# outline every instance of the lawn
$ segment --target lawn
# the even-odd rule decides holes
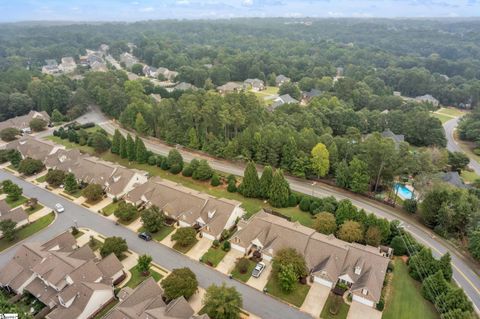
[[[321,313],[320,317],[323,319],[343,319],[347,318],[348,313],[350,306],[344,302],[341,296],[336,295],[332,293],[330,293],[324,306]],[[341,304],[337,314],[334,315],[330,313],[330,309],[335,300],[336,298]]]
[[[236,266],[234,268],[232,271],[232,277],[243,282],[247,282],[248,280],[251,276],[253,270],[256,264],[256,263],[250,260],[249,261],[249,265],[247,271],[243,274],[239,272]]]
[[[114,299],[92,318],[97,319],[102,319],[113,307],[117,305],[119,301],[116,299]]]
[[[32,214],[44,208],[44,206],[41,206],[43,205],[37,203],[33,209],[31,208],[29,208],[25,210],[27,214],[31,215]]]
[[[12,200],[7,197],[5,200],[8,205],[12,208],[14,208],[18,206],[22,205],[28,201],[28,200],[25,196],[21,195],[17,200]]]
[[[93,242],[91,237],[88,243],[88,244],[93,251],[100,249],[103,244],[102,242],[97,239],[93,237]]]
[[[186,254],[198,241],[198,239],[194,239],[196,240],[191,244],[186,246],[183,246],[177,243],[174,244],[173,248],[178,251],[184,254]]]
[[[136,220],[140,217],[140,212],[136,211],[135,215],[131,219],[127,221],[123,221],[119,219],[118,220],[119,223],[123,225],[128,225],[135,221]]]
[[[157,272],[156,272],[151,269],[150,268],[150,272],[149,276],[143,276],[137,268],[137,266],[135,266],[128,271],[130,271],[132,276],[131,277],[129,281],[127,282],[126,286],[131,288],[133,289],[135,288],[141,283],[149,277],[153,277],[156,282],[157,282],[164,277],[163,276]]]
[[[441,122],[443,124],[448,121],[454,118],[447,115],[436,113],[432,113],[432,116],[439,119]]]
[[[298,307],[302,305],[308,293],[310,286],[301,284],[297,282],[293,291],[289,293],[284,292],[281,287],[278,280],[276,275],[272,272],[271,276],[267,283],[266,288],[268,293],[285,301]]]
[[[301,211],[298,207],[290,207],[286,208],[275,208],[275,210],[279,212],[283,215],[287,216],[291,218],[291,221],[297,221],[303,225],[308,227],[312,227],[314,219],[313,219],[311,214],[310,213]]]
[[[119,201],[115,202],[117,203],[113,202],[102,209],[103,214],[107,216],[109,216],[114,213],[114,212],[122,201]]]
[[[150,234],[154,240],[158,241],[162,241],[165,238],[172,232],[175,230],[175,227],[171,226],[163,226],[160,230],[155,233],[150,233]],[[145,231],[146,230],[142,227],[137,231],[140,233]]]
[[[64,140],[57,136],[50,136],[44,138],[47,140],[49,140],[55,143],[60,144],[64,146],[68,149],[78,148],[81,152],[90,154],[94,155],[96,154],[93,148],[87,145],[82,146],[78,144],[70,142],[66,139]]]
[[[466,170],[462,170],[461,175],[461,176],[465,183],[469,184],[475,182],[475,180],[479,179],[480,177],[473,171],[471,172]]]
[[[17,230],[16,237],[13,241],[8,241],[4,238],[0,239],[0,252],[23,240],[45,228],[52,223],[56,215],[52,212],[47,215],[42,217],[34,222],[25,226],[24,226]]]
[[[437,111],[438,113],[442,113],[454,117],[463,116],[461,115],[466,114],[464,113],[466,112],[459,109],[450,107],[448,108],[442,108]]]
[[[424,299],[420,292],[420,284],[414,280],[409,276],[407,266],[400,258],[396,258],[394,262],[395,266],[393,277],[389,291],[386,297],[386,302],[385,309],[383,313],[382,319],[400,319],[415,318],[430,319],[439,318],[439,316],[435,310],[434,305]]]
[[[73,236],[77,239],[80,238],[83,234],[84,236],[84,232],[79,230],[78,230],[76,234]]]
[[[42,183],[46,181],[46,178],[47,174],[45,174],[43,175],[36,179],[36,180],[38,183]]]
[[[222,249],[219,247],[215,248],[211,247],[201,258],[200,260],[205,263],[213,267],[217,267],[217,266],[227,253]]]

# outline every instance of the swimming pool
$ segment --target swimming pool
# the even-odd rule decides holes
[[[405,185],[398,183],[396,183],[395,186],[395,192],[403,199],[410,199],[414,198],[414,195],[411,190],[406,187]]]

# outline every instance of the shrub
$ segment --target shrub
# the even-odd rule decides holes
[[[239,259],[236,265],[236,268],[239,273],[244,274],[248,271],[250,261],[246,258],[242,258],[240,259]]]
[[[170,172],[171,173],[176,175],[177,174],[181,172],[182,170],[182,166],[180,164],[176,163],[172,165],[169,170]]]
[[[28,176],[36,174],[42,171],[44,168],[42,161],[30,158],[26,158],[19,163],[18,171],[23,174],[28,175]]]
[[[403,204],[403,207],[407,212],[412,214],[416,212],[417,210],[417,201],[413,199],[406,199]]]
[[[190,165],[189,165],[185,167],[182,172],[182,175],[186,177],[192,177],[193,171]]]
[[[289,196],[288,201],[288,206],[291,207],[295,207],[297,204],[297,198],[295,194],[291,193]]]
[[[220,241],[218,240],[214,240],[212,245],[216,248],[220,246]]]
[[[230,179],[228,182],[227,191],[233,193],[237,191],[237,188],[235,179]]]
[[[147,163],[152,166],[156,165],[157,157],[158,156],[152,155],[148,157],[148,159]]]
[[[382,311],[383,311],[385,304],[384,300],[383,299],[382,297],[377,304],[376,307],[377,310]]]
[[[311,203],[309,198],[305,197],[303,197],[300,202],[299,206],[300,210],[304,211],[305,212],[309,212],[310,210]]]
[[[229,241],[224,241],[223,244],[222,248],[225,252],[229,252],[231,248],[231,245]]]
[[[196,238],[196,232],[194,228],[190,227],[183,227],[178,229],[177,230],[174,234],[173,234],[171,238],[177,243],[182,246],[187,246],[195,242]]]
[[[218,175],[219,174],[214,174],[212,177],[210,185],[215,187],[219,186],[221,184],[220,179]]]
[[[209,179],[212,178],[212,177],[214,173],[212,169],[206,160],[201,160],[198,166],[193,172],[192,178],[198,180],[204,181]]]
[[[71,235],[72,234],[74,236],[76,236],[79,232],[80,231],[76,228],[78,227],[72,227]]]
[[[53,169],[55,170],[49,170],[46,175],[46,182],[50,185],[54,187],[58,187],[63,184],[66,176],[65,172],[61,170]]]

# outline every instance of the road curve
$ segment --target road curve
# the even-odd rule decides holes
[[[447,140],[447,149],[452,152],[464,152],[455,140],[454,135],[455,130],[461,118],[462,117],[458,117],[445,122],[443,125],[445,132]],[[480,164],[474,159],[470,157],[470,161],[469,166],[474,170],[476,174],[480,176]]]
[[[119,236],[125,238],[130,249],[140,254],[148,254],[152,256],[154,262],[169,270],[184,267],[190,268],[196,275],[200,286],[205,288],[213,284],[220,285],[225,282],[228,286],[233,286],[242,294],[244,307],[248,311],[259,316],[264,319],[276,319],[280,318],[291,319],[312,319],[310,315],[275,299],[245,284],[230,279],[225,275],[172,249],[153,241],[146,242],[138,238],[137,234],[125,227],[115,224],[110,220],[62,197],[14,176],[6,171],[0,170],[0,180],[10,179],[21,187],[25,195],[37,198],[43,204],[51,208],[57,203],[61,203],[65,207],[65,212],[60,214],[52,225],[29,238],[28,241],[45,241],[64,231],[68,228],[76,224],[80,227],[90,228],[106,236]],[[14,245],[14,247],[0,253],[0,267],[4,265],[12,258],[20,244]]]
[[[320,183],[312,186],[312,182],[305,180],[286,177],[292,190],[302,193],[319,197],[334,196],[337,200],[346,199],[351,200],[354,205],[378,216],[391,220],[397,219],[403,222],[405,229],[409,231],[418,241],[432,249],[433,254],[438,257],[448,252],[452,255],[453,278],[469,297],[474,304],[478,313],[480,313],[480,278],[478,275],[480,269],[464,261],[461,256],[453,249],[445,245],[443,240],[436,237],[431,230],[422,225],[418,222],[402,215],[398,210],[391,207],[347,191]],[[240,163],[234,163],[205,156],[190,152],[183,149],[178,149],[185,161],[189,162],[194,158],[206,158],[213,169],[230,174],[234,174],[243,177],[244,165]],[[93,111],[85,115],[78,119],[79,122],[94,122],[99,125],[109,133],[113,134],[115,129],[119,129],[124,134],[128,133],[116,123],[107,118],[97,109],[93,107]],[[162,143],[158,139],[152,138],[143,138],[145,144],[148,149],[158,154],[167,155],[171,147]]]

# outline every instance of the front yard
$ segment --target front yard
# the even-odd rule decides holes
[[[162,241],[165,238],[176,229],[172,226],[163,226],[160,230],[155,233],[150,233],[150,234],[154,240],[158,241]],[[146,230],[142,227],[137,231],[140,233],[145,231]]]
[[[252,272],[256,265],[256,263],[248,259],[249,264],[248,265],[247,271],[245,273],[241,273],[238,268],[237,264],[238,264],[238,260],[233,270],[232,271],[232,277],[245,283],[250,279]]]
[[[220,262],[224,257],[227,253],[227,252],[222,249],[221,248],[221,247],[212,247],[201,257],[200,261],[209,265],[213,267],[217,267]]]
[[[184,254],[185,254],[194,246],[198,243],[198,239],[194,239],[196,240],[192,242],[192,243],[186,246],[183,246],[178,243],[175,243],[173,246],[174,249]]]
[[[157,272],[156,272],[151,269],[150,270],[150,274],[147,276],[143,276],[143,274],[138,270],[137,266],[135,266],[129,270],[131,274],[132,275],[130,279],[127,283],[126,286],[131,288],[133,289],[135,288],[141,283],[148,278],[151,277],[157,282],[163,278],[163,276]]]
[[[298,307],[301,307],[308,293],[310,286],[301,284],[302,283],[297,282],[292,292],[288,293],[283,291],[278,280],[276,275],[272,272],[271,276],[266,286],[267,292],[272,295],[285,301]]]
[[[28,200],[25,196],[21,195],[17,200],[12,200],[7,197],[5,200],[8,205],[12,208],[14,208],[18,206],[22,205],[28,201]]]
[[[102,209],[102,213],[107,216],[108,216],[112,215],[122,201],[116,201],[118,202],[113,202]]]
[[[346,319],[351,305],[346,304],[341,296],[336,295],[332,293],[330,293],[325,304],[320,316],[323,319]],[[411,318],[416,318],[415,316]]]
[[[30,207],[25,210],[25,212],[29,215],[30,215],[44,208],[44,206],[41,206],[43,205],[37,203],[34,207]]]

